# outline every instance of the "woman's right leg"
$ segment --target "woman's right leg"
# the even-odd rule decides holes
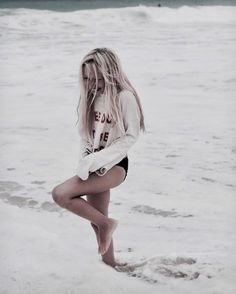
[[[102,213],[106,216],[108,217],[108,208],[110,200],[110,190],[107,190],[107,191],[100,193],[96,194],[96,196],[95,198],[93,193],[93,195],[87,195],[87,202],[92,206]],[[107,251],[102,257],[103,262],[113,267],[117,265],[118,263],[115,261],[113,244],[113,240],[112,239],[109,247]],[[92,223],[91,224],[96,234],[97,240],[99,245],[99,235],[97,226]]]

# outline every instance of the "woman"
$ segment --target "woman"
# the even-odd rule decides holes
[[[80,157],[78,162],[76,175],[55,187],[52,192],[53,199],[57,204],[82,217],[89,220],[96,234],[98,245],[98,251],[102,256],[102,260],[107,264],[113,267],[122,266],[115,260],[114,253],[112,235],[118,224],[117,220],[108,217],[108,209],[110,198],[110,189],[119,185],[125,180],[128,169],[128,157],[127,153],[130,148],[137,140],[141,130],[145,131],[144,119],[141,105],[139,97],[123,71],[118,56],[111,50],[107,48],[97,48],[88,53],[83,59],[80,65],[79,77],[80,89],[80,100],[77,108],[78,116],[78,130],[81,141],[81,148]],[[80,197],[86,195],[87,201]]]

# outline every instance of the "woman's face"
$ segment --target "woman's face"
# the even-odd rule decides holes
[[[89,71],[88,67],[84,67],[83,74],[83,79],[85,87],[87,84],[88,86],[89,93],[90,91],[93,93],[95,92],[96,88],[96,79],[94,71],[93,71],[91,67]],[[104,79],[101,74],[102,73],[98,72],[97,81],[97,92],[96,96],[97,96],[103,93],[105,88],[105,84]]]

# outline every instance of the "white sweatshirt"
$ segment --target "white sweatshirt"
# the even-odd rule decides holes
[[[79,160],[77,166],[77,174],[82,180],[86,180],[91,172],[95,172],[100,176],[102,176],[110,169],[124,158],[130,148],[138,139],[140,132],[140,112],[134,94],[127,90],[122,90],[119,94],[123,120],[122,132],[117,126],[111,127],[111,121],[105,112],[104,101],[104,96],[101,95],[95,99],[94,109],[93,138],[92,142],[85,138],[82,131],[83,127],[81,122],[79,119],[79,129],[78,129],[80,137],[80,151]]]

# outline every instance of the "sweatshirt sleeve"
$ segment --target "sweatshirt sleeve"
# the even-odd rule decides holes
[[[92,152],[91,144],[89,142],[83,132],[83,127],[82,120],[81,116],[80,116],[78,124],[78,131],[80,139],[79,150],[79,158],[82,158],[86,156]]]
[[[120,161],[125,157],[129,149],[134,145],[138,138],[140,133],[140,113],[139,108],[134,95],[130,91],[126,91],[123,93],[121,93],[120,98],[121,107],[124,126],[125,134],[113,141],[111,145],[97,152],[88,155],[80,160],[78,165],[77,174],[80,177],[85,180],[89,177],[89,172],[93,172],[97,171],[97,175],[103,175],[108,171],[104,168],[107,164],[114,165]],[[83,166],[83,168],[79,167]]]
[[[82,158],[86,156],[91,153],[91,150],[89,142],[84,138],[81,137],[80,142],[79,157]]]

